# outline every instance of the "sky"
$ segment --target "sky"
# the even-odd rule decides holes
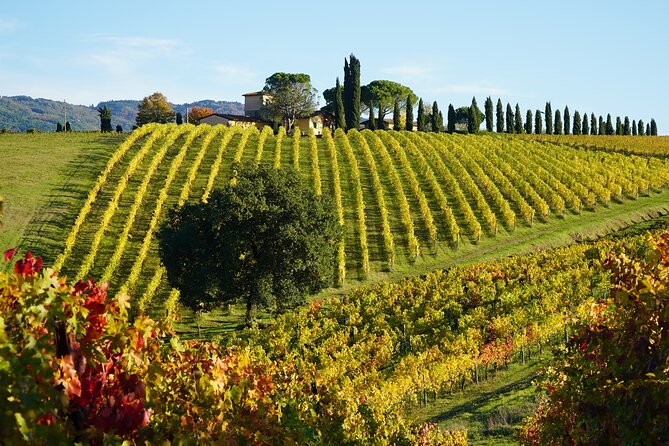
[[[436,101],[444,111],[450,102],[456,107],[470,104],[474,95],[481,109],[487,95],[525,110],[543,110],[547,100],[556,109],[591,113],[657,121],[659,134],[669,134],[669,56],[669,1],[565,1],[394,1],[373,2],[339,1],[225,1],[119,0],[111,2],[34,0],[9,2],[0,9],[0,96],[28,95],[90,106],[104,100],[139,99],[159,90],[174,104],[205,99],[243,101],[242,94],[263,88],[265,79],[277,71],[308,73],[323,105],[322,91],[333,86],[337,77],[343,78],[343,59],[352,53],[361,61],[361,84],[386,78],[408,86],[428,103]]]

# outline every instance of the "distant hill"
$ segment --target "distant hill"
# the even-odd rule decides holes
[[[61,101],[25,96],[0,97],[0,128],[18,132],[22,132],[33,128],[43,132],[55,131],[58,122],[64,123],[65,112],[74,131],[100,130],[100,122],[97,110],[99,107],[108,106],[112,111],[112,122],[113,128],[120,124],[126,131],[131,129],[134,124],[139,100],[124,100],[104,101],[96,105],[87,106],[68,104]],[[175,111],[184,114],[187,108],[195,106],[208,107],[219,113],[238,114],[243,114],[243,104],[236,102],[205,99],[191,103],[179,104],[172,104]]]

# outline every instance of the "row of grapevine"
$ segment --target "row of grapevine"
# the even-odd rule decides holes
[[[340,179],[340,175],[336,149],[335,144],[329,129],[324,129],[323,134],[323,139],[327,146],[333,173],[333,190],[339,225],[343,228],[345,223],[342,192]],[[337,282],[340,286],[344,285],[346,274],[345,241],[343,236],[337,250]]]
[[[262,159],[263,152],[264,146],[266,141],[269,136],[273,135],[273,131],[271,127],[265,126],[260,133],[258,140],[255,158],[253,163],[257,166],[259,165]]]
[[[311,158],[312,162],[312,166],[313,188],[315,195],[320,196],[322,195],[322,189],[320,172],[318,154],[318,148],[317,139],[313,128],[309,128],[308,133],[308,137],[310,148]]]
[[[281,162],[281,152],[283,139],[286,135],[285,127],[281,126],[276,136],[275,143],[274,164],[274,168],[276,169],[280,168]]]
[[[223,160],[223,156],[232,138],[237,134],[245,131],[233,126],[232,128],[225,132],[224,134],[218,150],[217,155],[211,168],[206,187],[202,196],[201,201],[206,202],[214,186],[215,181],[217,177]]]
[[[394,270],[395,266],[395,247],[389,221],[388,212],[383,191],[383,187],[376,167],[376,163],[370,148],[366,141],[359,132],[350,132],[351,136],[363,153],[369,171],[372,177],[372,184],[379,208],[381,219],[382,235],[384,242],[384,246],[390,270]]]
[[[300,129],[297,125],[294,130],[292,142],[293,158],[293,166],[295,170],[299,171],[300,169],[299,156],[300,158],[300,149],[301,133]]]
[[[383,142],[376,133],[367,133],[369,136],[377,156],[380,160],[382,166],[390,180],[399,205],[400,217],[402,222],[405,227],[407,236],[408,248],[411,255],[415,260],[420,252],[420,246],[415,231],[413,219],[407,198],[405,194],[403,185],[387,150]]]
[[[335,139],[342,146],[347,157],[352,179],[354,183],[354,189],[356,205],[356,211],[358,223],[358,228],[361,252],[362,272],[366,278],[370,272],[369,253],[369,249],[367,239],[367,230],[364,200],[361,183],[359,167],[354,153],[347,136],[340,128],[335,131]]]
[[[56,272],[60,270],[72,251],[78,234],[86,218],[90,212],[101,188],[106,182],[108,177],[114,168],[139,139],[153,132],[152,136],[154,141],[160,136],[161,130],[156,124],[143,126],[132,132],[113,154],[109,160],[104,170],[98,177],[93,187],[90,191],[65,241],[64,251],[58,257],[53,267]],[[154,138],[153,134],[158,133]]]

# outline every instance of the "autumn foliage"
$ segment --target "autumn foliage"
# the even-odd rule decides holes
[[[201,119],[207,116],[211,115],[215,113],[211,108],[194,106],[188,112],[188,122],[196,124]]]

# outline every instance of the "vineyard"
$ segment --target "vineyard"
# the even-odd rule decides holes
[[[646,156],[660,156],[664,157],[669,156],[669,137],[665,136],[621,136],[617,135],[613,136],[603,135],[560,135],[538,134],[536,135],[523,135],[522,137],[530,140],[543,141],[560,144],[564,144],[591,149],[601,149],[616,152]]]
[[[565,218],[572,218],[661,193],[669,183],[669,170],[665,159],[585,150],[566,145],[506,138],[384,131],[337,131],[317,139],[313,134],[288,136],[283,129],[275,136],[271,131],[222,127],[150,124],[135,130],[113,153],[82,205],[54,267],[73,279],[95,277],[110,283],[110,289],[133,295],[133,306],[142,312],[172,310],[179,294],[167,288],[164,268],[160,265],[155,234],[168,209],[191,200],[206,200],[214,188],[234,181],[238,163],[295,168],[314,193],[332,196],[346,236],[337,254],[337,285],[366,278],[378,272],[398,270],[487,240],[502,239],[515,231],[550,225]]]

